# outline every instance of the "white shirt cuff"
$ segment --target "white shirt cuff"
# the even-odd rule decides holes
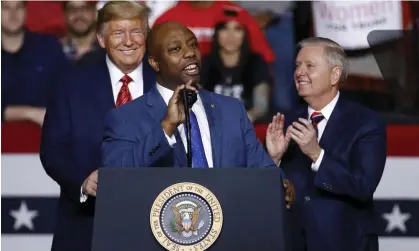
[[[80,203],[83,203],[87,200],[88,196],[87,194],[83,193],[83,187],[81,187],[80,194]]]
[[[321,148],[321,152],[318,158],[314,164],[313,162],[311,168],[312,170],[317,172],[319,168],[323,158],[324,154],[324,150],[322,149]]]
[[[166,134],[164,130],[163,131],[170,146],[173,147],[173,146],[176,142],[176,139],[174,134],[170,137]]]

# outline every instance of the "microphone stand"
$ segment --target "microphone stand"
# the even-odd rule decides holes
[[[187,147],[187,166],[190,168],[192,168],[192,160],[191,141],[191,127],[189,109],[190,111],[190,105],[192,106],[193,104],[189,104],[187,95],[187,91],[182,91],[184,104],[185,120],[186,131]]]

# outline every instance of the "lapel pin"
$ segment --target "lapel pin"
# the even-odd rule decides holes
[[[216,106],[213,104],[211,104],[211,108],[214,108]]]

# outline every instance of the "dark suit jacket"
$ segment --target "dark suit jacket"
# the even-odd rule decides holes
[[[61,189],[52,249],[63,251],[86,251],[90,250],[91,244],[94,206],[95,199],[90,197],[85,203],[80,203],[80,191],[83,182],[93,171],[101,167],[100,147],[103,137],[104,120],[106,112],[115,107],[109,72],[104,57],[100,62],[82,67],[74,67],[57,82],[51,101],[48,106],[42,133],[40,156],[43,165],[48,175],[60,185]],[[143,67],[144,93],[148,91],[155,83],[155,73],[144,57]]]
[[[167,106],[157,88],[153,88],[149,93],[119,109],[112,109],[107,118],[104,141],[102,145],[103,164],[107,167],[187,167],[187,161],[183,143],[177,130],[176,136],[177,140],[175,145],[171,148],[164,134],[161,123],[167,111]],[[277,168],[272,160],[256,137],[253,126],[248,119],[245,108],[241,102],[236,99],[220,95],[201,89],[199,93],[205,108],[210,130],[214,168],[250,167],[270,167]]]
[[[287,152],[282,159],[280,166],[296,188],[297,199],[291,210],[293,215],[295,244],[301,247],[294,250],[304,250],[302,246],[307,245],[309,250],[353,251],[358,250],[363,237],[376,234],[374,221],[373,194],[380,181],[386,161],[386,126],[377,114],[370,110],[349,102],[340,97],[333,111],[320,141],[320,146],[326,151],[317,173],[311,170],[312,161],[301,152],[297,144],[292,141]],[[307,106],[305,105],[296,114],[286,116],[286,124],[289,125],[300,117],[307,118]]]

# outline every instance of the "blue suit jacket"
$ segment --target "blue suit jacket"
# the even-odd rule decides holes
[[[301,152],[297,144],[292,141],[287,152],[282,159],[280,166],[296,188],[297,199],[291,210],[293,215],[294,235],[295,250],[330,250],[349,251],[360,250],[358,245],[363,245],[363,237],[376,234],[374,219],[373,195],[379,183],[384,169],[386,158],[386,127],[376,113],[360,106],[349,102],[340,97],[328,122],[319,144],[326,151],[317,173],[311,170],[312,161]],[[295,114],[286,116],[286,124],[289,125],[300,117],[307,118],[307,106],[305,106]]]
[[[43,165],[48,175],[60,185],[61,191],[58,207],[58,212],[52,250],[90,251],[91,244],[94,208],[95,199],[91,197],[84,203],[80,204],[80,192],[83,181],[95,170],[101,167],[100,146],[102,141],[105,115],[109,110],[115,107],[109,72],[103,55],[102,60],[90,65],[81,67],[74,67],[57,82],[51,101],[48,106],[42,133],[40,156]],[[155,83],[155,74],[148,62],[144,59],[143,66],[144,92],[148,92]]]
[[[184,146],[177,130],[175,134],[177,141],[173,147],[170,146],[164,134],[161,123],[167,113],[167,106],[157,88],[153,88],[149,93],[119,109],[113,109],[108,115],[106,124],[104,141],[102,145],[103,164],[107,167],[187,167],[187,162]],[[242,103],[236,99],[220,95],[200,89],[199,94],[204,104],[210,130],[214,168],[249,167],[277,167],[274,163],[257,138],[252,124],[248,119],[246,111]]]

